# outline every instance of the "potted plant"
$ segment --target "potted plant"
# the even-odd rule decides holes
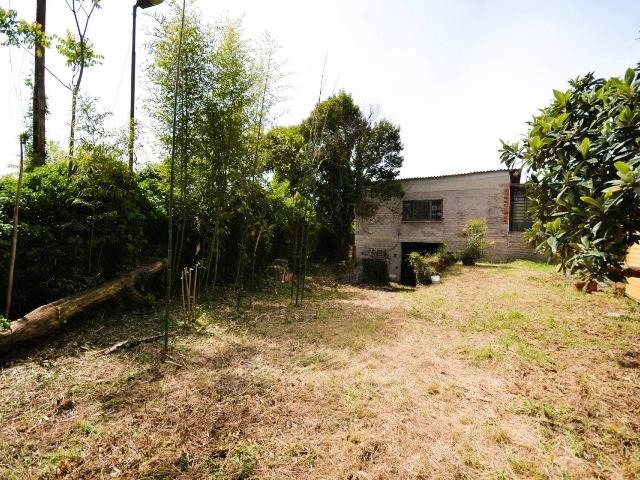
[[[460,258],[463,264],[469,266],[473,265],[486,254],[486,251],[493,246],[493,242],[486,241],[485,239],[487,232],[487,224],[485,218],[473,218],[468,221],[464,227],[463,234],[466,237],[467,243],[464,249],[460,254]]]
[[[418,252],[413,252],[408,255],[408,261],[415,273],[417,285],[431,285],[431,277],[432,273],[435,273],[431,260],[431,256],[427,255],[422,255]]]

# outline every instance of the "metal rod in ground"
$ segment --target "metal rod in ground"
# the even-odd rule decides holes
[[[300,221],[300,217],[296,215],[296,221],[294,243],[293,254],[292,259],[291,282],[291,301],[294,297],[294,290],[296,271],[296,264],[298,243],[299,227]]]
[[[184,268],[181,277],[181,283],[182,303],[183,311],[186,315],[186,309],[185,288],[185,275]]]
[[[198,264],[196,263],[194,275],[194,284],[193,299],[193,303],[195,307],[197,295],[198,289]]]
[[[241,301],[244,285],[244,259],[246,251],[246,235],[242,235],[241,242],[239,246],[238,261],[236,275],[234,285],[236,289],[237,298],[236,299],[236,311],[238,312],[240,308]],[[244,232],[244,227],[240,230]],[[246,225],[246,216],[244,222]]]
[[[189,315],[191,312],[191,285],[192,273],[191,269],[187,268],[186,272],[187,286],[187,303]]]
[[[298,267],[298,271],[296,289],[296,306],[300,305],[299,301],[300,297],[300,288],[302,280],[301,278],[302,270],[302,264],[304,252],[304,241],[305,229],[307,226],[306,219],[303,218],[302,220],[300,240],[299,245],[300,245],[299,254]]]
[[[306,236],[304,242],[304,253],[303,260],[302,275],[302,279],[301,298],[300,303],[302,306],[304,299],[305,279],[306,275],[308,258],[308,246],[309,240],[310,226],[311,225],[307,224]]]
[[[260,228],[254,246],[252,257],[250,283],[249,305],[250,309],[252,305],[253,296],[255,292],[255,267],[257,252],[262,233],[262,228]]]
[[[300,219],[300,231],[298,235],[297,245],[296,250],[296,271],[295,275],[296,279],[296,299],[295,304],[297,308],[298,302],[300,298],[300,260],[302,257],[302,253],[300,249],[302,248],[302,243],[301,236],[304,231],[304,219]]]

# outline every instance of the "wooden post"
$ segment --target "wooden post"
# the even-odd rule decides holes
[[[20,158],[18,178],[16,189],[16,194],[14,206],[13,221],[10,256],[8,274],[8,280],[6,296],[5,315],[5,319],[9,319],[12,296],[15,264],[17,249],[18,225],[20,202],[21,189],[23,173],[24,153],[24,135],[21,135],[20,140]]]

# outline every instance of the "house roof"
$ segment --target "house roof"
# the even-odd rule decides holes
[[[511,172],[507,169],[495,169],[493,170],[489,170],[469,172],[453,174],[447,174],[430,176],[416,177],[399,178],[398,181],[413,180],[419,180],[437,178],[441,178],[452,177],[473,175],[491,173],[495,173],[504,172],[508,173]]]

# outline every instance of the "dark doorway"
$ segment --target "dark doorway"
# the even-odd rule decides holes
[[[437,243],[407,242],[402,242],[401,247],[402,252],[401,271],[401,284],[411,286],[415,286],[416,284],[415,274],[408,261],[407,256],[413,252],[417,252],[421,254],[430,253],[435,253],[441,244]]]

